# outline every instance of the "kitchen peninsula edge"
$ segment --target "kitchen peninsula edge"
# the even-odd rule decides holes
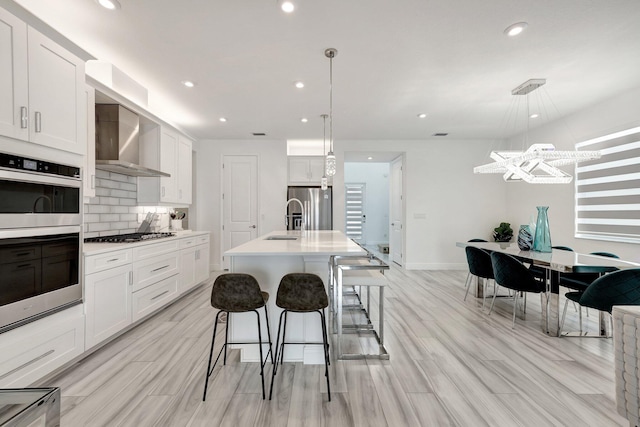
[[[271,333],[274,346],[281,310],[274,305],[280,280],[285,274],[297,272],[313,273],[319,276],[327,286],[329,258],[333,255],[348,256],[365,255],[366,251],[341,232],[334,230],[320,230],[316,231],[274,231],[226,251],[223,256],[229,257],[230,272],[247,273],[255,277],[263,290],[270,294],[268,305]],[[291,313],[287,324],[287,341],[315,343],[322,341],[319,315]],[[257,341],[256,319],[254,313],[234,313],[230,320],[230,341]],[[286,347],[284,357],[286,361],[303,362],[307,364],[324,364],[323,348],[318,345],[296,345]],[[259,361],[259,351],[256,345],[236,347],[242,348],[241,361]],[[263,337],[266,337],[266,327],[263,322]]]

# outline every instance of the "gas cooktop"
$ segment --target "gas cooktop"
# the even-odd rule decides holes
[[[89,238],[85,238],[83,242],[90,243],[124,243],[137,242],[155,239],[170,237],[174,236],[174,233],[162,232],[148,232],[146,233],[132,233],[115,235],[103,236]]]

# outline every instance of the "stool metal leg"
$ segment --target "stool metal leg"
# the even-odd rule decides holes
[[[272,399],[273,388],[278,365],[278,357],[282,358],[283,348],[280,348],[280,333],[282,328],[284,315],[285,317],[286,310],[283,310],[279,318],[279,323],[276,340],[276,347],[275,362],[273,365],[271,382],[270,387],[269,401]],[[283,344],[284,342],[284,336],[283,338]],[[285,327],[286,329],[286,322]]]
[[[258,334],[259,347],[260,361],[260,371],[262,386],[262,390],[263,400],[265,399],[265,395],[264,374],[264,370],[262,342],[261,326],[260,322],[260,318],[259,314],[257,310],[253,310],[257,316]]]
[[[327,384],[328,397],[328,401],[331,401],[330,383],[329,372],[329,357],[328,340],[326,326],[326,319],[323,311],[318,310],[319,315],[320,313],[322,327],[323,339],[323,344],[325,360],[325,373]]]
[[[272,346],[272,341],[270,331],[269,318],[267,306],[266,302],[264,306],[265,312],[266,324],[269,343],[269,352],[271,359],[272,365],[274,362],[274,358]],[[266,359],[265,362],[263,363],[266,363]]]
[[[220,315],[223,311],[219,311],[216,316],[214,323],[214,327],[213,331],[212,340],[209,358],[205,379],[205,384],[203,396],[203,401],[205,401],[207,392],[208,384],[208,380],[211,374],[212,369],[211,366],[213,351],[215,342],[215,338],[217,330],[218,320]],[[218,358],[215,362],[217,363]],[[214,366],[215,368],[215,363]]]
[[[226,365],[227,357],[227,347],[228,337],[230,318],[230,313],[227,313],[227,317],[225,333],[225,337],[224,354],[223,364]]]

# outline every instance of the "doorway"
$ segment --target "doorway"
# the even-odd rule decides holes
[[[394,160],[391,164],[390,203],[391,222],[390,233],[390,260],[402,267],[404,258],[404,219],[403,180],[403,166],[402,155]]]
[[[222,215],[222,252],[254,239],[258,236],[257,220],[258,216],[257,173],[257,155],[224,155],[222,168],[223,174]],[[229,269],[228,259],[223,256],[223,269]]]
[[[366,201],[365,197],[366,193],[366,183],[345,183],[345,235],[360,244],[366,245]]]

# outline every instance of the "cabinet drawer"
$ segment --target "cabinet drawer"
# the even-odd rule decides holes
[[[133,293],[132,310],[132,317],[134,322],[152,313],[171,301],[177,296],[178,288],[178,280],[179,276],[175,275],[154,284],[143,289]]]
[[[85,269],[84,274],[90,274],[129,264],[132,262],[132,250],[130,249],[123,250],[88,256],[85,257]]]
[[[170,253],[175,253],[178,249],[178,244],[179,240],[178,239],[160,243],[155,243],[134,248],[133,251],[133,257],[134,261],[138,261],[157,257],[159,255]]]
[[[201,235],[196,237],[196,241],[198,245],[207,244],[209,243],[209,234],[205,234],[207,235]]]
[[[180,249],[184,249],[196,246],[198,243],[196,237],[189,237],[191,238],[182,239],[179,241],[179,245]]]
[[[0,335],[0,348],[4,349],[0,353],[0,388],[19,388],[26,387],[55,370],[79,355],[84,351],[84,317],[81,304]]]
[[[137,291],[164,279],[177,274],[178,273],[179,257],[179,253],[174,253],[139,262],[134,263],[133,292]]]

